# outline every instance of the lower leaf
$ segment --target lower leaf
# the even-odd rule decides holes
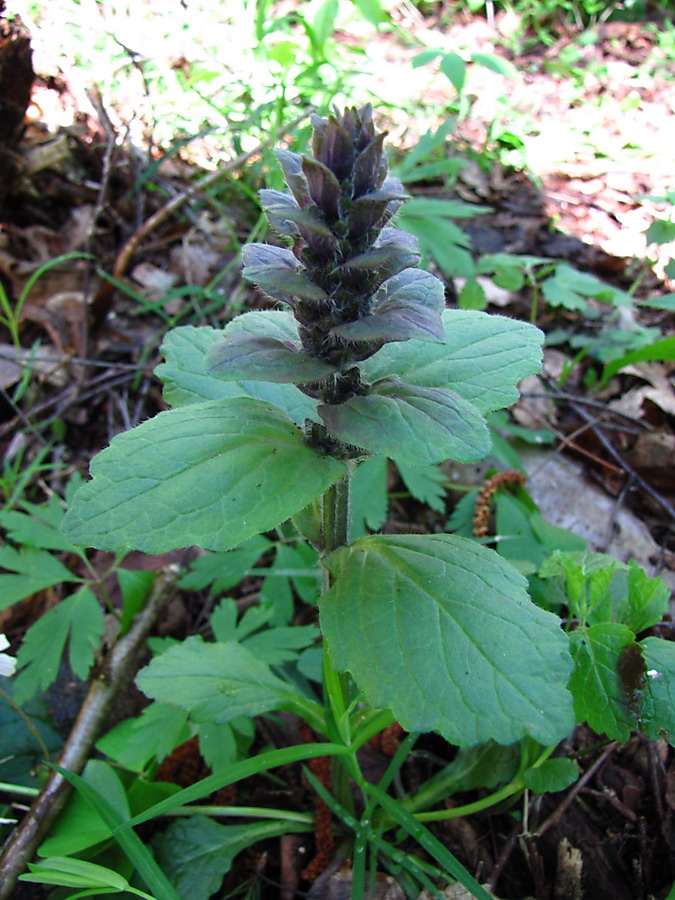
[[[321,622],[335,666],[350,671],[372,705],[390,709],[404,728],[411,731],[437,731],[454,744],[467,746],[492,739],[507,745],[528,734],[544,744],[555,744],[572,730],[574,723],[571,698],[565,687],[572,668],[566,641],[557,617],[540,609],[530,602],[523,577],[497,554],[469,540],[450,535],[372,535],[331,554],[326,560],[334,585],[321,601]]]
[[[344,474],[344,465],[333,458],[321,456],[306,444],[303,433],[277,408],[260,400],[236,398],[194,404],[168,411],[113,439],[111,446],[97,456],[90,467],[94,479],[78,491],[64,520],[64,533],[75,542],[102,549],[132,547],[152,554],[195,544],[211,550],[226,550],[239,545],[252,535],[269,530],[299,511]]]

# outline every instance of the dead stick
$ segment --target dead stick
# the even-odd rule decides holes
[[[115,643],[109,652],[96,679],[92,683],[59,759],[59,766],[79,774],[88,760],[93,745],[118,692],[133,676],[138,656],[157,616],[175,594],[179,572],[179,566],[169,566],[157,578],[145,606],[135,619],[129,631]],[[70,792],[70,785],[60,773],[52,772],[29,811],[7,841],[0,860],[0,900],[8,900],[14,890],[18,877],[24,870],[64,806]]]
[[[165,221],[186,202],[200,192],[210,187],[229,172],[239,167],[258,154],[267,146],[285,133],[291,131],[311,113],[306,112],[294,119],[280,129],[272,136],[262,141],[251,150],[241,154],[223,165],[217,170],[203,177],[184,191],[174,197],[147,219],[127,241],[122,248],[117,257],[114,265],[112,275],[119,280],[125,273],[141,241],[150,233]]]

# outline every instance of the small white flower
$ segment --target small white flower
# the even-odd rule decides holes
[[[8,677],[14,674],[16,667],[16,659],[13,657],[3,652],[0,652],[0,676]],[[4,651],[11,645],[4,634],[0,634],[0,651]]]

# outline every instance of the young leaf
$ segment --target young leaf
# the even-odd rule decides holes
[[[253,382],[226,382],[208,373],[205,366],[206,353],[222,341],[223,331],[210,327],[181,326],[172,330],[166,335],[161,349],[166,361],[157,367],[156,374],[165,383],[164,398],[171,406],[183,406],[207,400],[229,399],[236,397],[250,397],[271,403],[288,415],[290,419],[301,426],[307,418],[316,419],[316,402],[300,392],[294,385]],[[277,317],[286,315],[291,324],[292,319],[288,314],[276,313]]]
[[[653,739],[666,739],[671,746],[675,746],[675,643],[654,637],[647,637],[639,645],[643,653],[646,667],[646,688],[647,694],[644,704],[641,728],[645,735]]]
[[[300,268],[300,264],[291,251],[270,245],[256,243],[246,245],[243,251],[244,268],[242,275],[273,296],[290,304],[298,297],[311,300],[320,300],[326,298],[326,293],[309,279]],[[298,208],[297,215],[310,215]]]
[[[579,776],[579,767],[570,759],[562,757],[561,758],[547,759],[540,766],[527,769],[523,774],[523,779],[526,787],[537,794],[558,792],[563,790],[575,782]]]
[[[9,546],[0,547],[0,567],[9,572],[0,574],[0,610],[4,610],[13,604],[44,589],[63,582],[81,581],[56,558],[46,551],[23,547],[19,551]]]
[[[489,452],[490,442],[486,423],[478,411],[468,402],[452,391],[397,383],[393,381],[381,381],[368,396],[355,396],[341,405],[320,405],[318,411],[331,433],[340,439],[375,453],[415,465],[430,465],[451,458],[466,462],[482,459]]]
[[[216,553],[200,556],[190,563],[189,569],[179,582],[181,587],[188,590],[202,590],[209,586],[212,597],[227,592],[237,585],[253,567],[263,553],[273,547],[272,543],[261,535],[255,535],[238,548],[221,554]]]
[[[104,550],[130,546],[153,554],[194,544],[210,550],[228,550],[254,534],[271,529],[298,511],[344,474],[344,465],[332,458],[320,456],[304,442],[304,435],[277,408],[258,400],[237,398],[227,401],[212,401],[165,411],[132,430],[115,437],[110,446],[91,462],[93,480],[78,491],[64,521],[64,531],[71,540]]]
[[[445,310],[442,316],[446,334],[444,344],[433,344],[414,340],[386,345],[361,366],[364,378],[373,381],[393,375],[410,384],[451,389],[469,401],[482,413],[509,406],[518,399],[517,381],[540,370],[542,334],[536,327],[512,319],[471,310]]]
[[[670,592],[666,583],[660,578],[649,578],[644,571],[631,559],[628,566],[626,593],[618,603],[615,615],[616,620],[626,625],[637,634],[660,621],[668,610],[670,597]]]
[[[46,613],[29,628],[17,657],[17,663],[20,670],[14,681],[17,702],[22,703],[39,691],[44,691],[56,678],[66,642],[69,641],[69,662],[74,673],[79,677],[86,679],[104,630],[104,616],[99,602],[90,589],[85,586],[66,598]]]
[[[269,666],[240,644],[235,642],[223,643],[206,643],[198,637],[191,637],[151,661],[137,676],[137,683],[140,689],[153,699],[179,706],[189,711],[195,722],[225,723],[241,715],[254,716],[272,710],[293,708],[296,698],[294,688],[273,674]]]
[[[534,606],[527,597],[525,579],[495,553],[469,540],[449,535],[367,536],[327,557],[326,563],[334,579],[333,586],[320,602],[322,626],[336,667],[350,671],[372,705],[391,709],[400,724],[408,731],[438,731],[451,742],[464,747],[491,739],[508,744],[528,734],[545,745],[559,742],[573,726],[572,701],[565,688],[571,667],[566,637],[560,629],[558,618]]]
[[[633,697],[628,693],[619,673],[619,664],[622,652],[627,648],[634,648],[639,654],[639,645],[635,645],[633,632],[624,625],[607,622],[574,632],[570,635],[570,647],[574,661],[574,671],[568,687],[574,696],[574,710],[578,722],[586,721],[592,729],[614,740],[626,742],[637,723]]]
[[[333,329],[335,333],[350,340],[374,340],[397,341],[413,338],[424,341],[443,341],[445,335],[441,314],[444,307],[444,285],[430,273],[410,268],[387,280],[375,295],[372,313],[360,319]]]

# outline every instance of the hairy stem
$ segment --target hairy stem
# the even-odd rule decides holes
[[[117,641],[108,654],[97,677],[92,683],[58,762],[61,767],[79,774],[88,760],[91,750],[114,700],[120,689],[130,681],[134,674],[139,653],[157,616],[174,595],[179,571],[177,567],[168,567],[156,580],[147,602],[127,633]],[[70,785],[61,774],[54,772],[50,776],[29,811],[8,841],[0,858],[0,900],[7,900],[12,895],[18,877],[24,870],[64,806],[70,791]]]

